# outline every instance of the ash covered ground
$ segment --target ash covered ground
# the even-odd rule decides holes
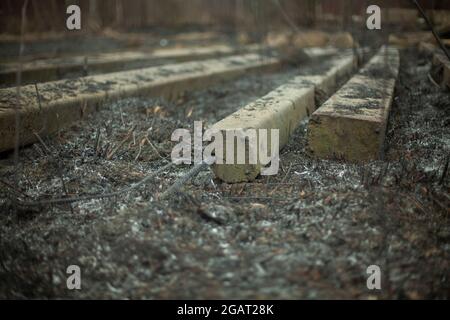
[[[187,165],[164,169],[146,184],[116,197],[55,205],[14,206],[14,198],[29,202],[68,195],[102,194],[126,188],[168,164],[174,143],[169,141],[175,128],[191,128],[195,119],[211,124],[272,90],[298,73],[299,69],[289,68],[274,74],[249,76],[204,90],[188,93],[173,102],[152,99],[136,98],[106,104],[102,110],[72,127],[20,151],[20,165],[16,172],[12,155],[4,155],[0,161],[0,298],[64,298],[227,299],[372,298],[425,298],[448,299],[450,290],[450,267],[449,180],[445,170],[450,155],[450,95],[435,87],[428,78],[430,60],[412,51],[402,52],[402,65],[387,135],[385,160],[362,165],[350,164],[337,160],[315,160],[305,150],[307,120],[302,123],[281,153],[281,170],[277,176],[259,178],[253,183],[228,185],[216,180],[209,170],[202,172],[169,200],[158,200],[158,196],[190,169]],[[82,273],[82,290],[69,291],[66,286],[66,268],[70,265],[79,265]],[[368,291],[366,268],[371,265],[379,265],[382,272],[382,291]],[[19,188],[14,187],[15,174],[19,182]]]

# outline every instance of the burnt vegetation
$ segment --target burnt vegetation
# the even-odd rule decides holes
[[[194,120],[211,125],[289,81],[294,76],[322,70],[328,59],[304,62],[302,70],[290,64],[270,73],[249,74],[199,90],[187,91],[171,101],[160,98],[137,97],[104,101],[95,113],[86,114],[82,120],[49,136],[36,133],[38,142],[19,148],[16,162],[12,151],[0,155],[0,298],[29,298],[250,299],[385,298],[392,299],[449,299],[450,227],[449,218],[450,94],[430,81],[431,59],[414,48],[401,50],[401,66],[388,125],[383,159],[362,163],[349,163],[340,158],[322,160],[313,158],[308,151],[306,137],[308,118],[303,121],[280,152],[281,168],[278,175],[258,178],[251,183],[227,184],[218,180],[206,165],[169,193],[163,193],[186,176],[192,166],[171,164],[171,133],[178,128],[192,129]],[[77,264],[82,269],[82,290],[66,290],[66,267]],[[383,271],[382,291],[368,291],[366,268],[378,264]],[[384,35],[368,36],[355,27],[350,30],[361,46],[385,43]],[[117,3],[115,23],[125,28],[126,7]],[[245,30],[256,38],[262,28],[257,21]],[[65,80],[59,91],[76,87],[81,80]],[[270,16],[272,11],[261,5],[257,17]],[[352,99],[362,92],[378,96],[362,86],[352,94]],[[43,15],[35,1],[31,1],[34,15]],[[172,33],[179,32],[180,26],[164,27]],[[90,27],[102,29],[104,25],[93,20]],[[366,75],[383,80],[384,74],[371,73]],[[237,5],[242,2],[247,10],[251,1],[231,1]],[[105,40],[105,46],[114,47],[117,42]],[[183,16],[182,4],[178,3],[179,16]],[[70,40],[58,40],[65,45],[72,45]],[[17,10],[11,1],[6,1],[13,11]],[[308,17],[310,23],[317,22],[314,17]],[[49,101],[40,101],[44,109]],[[212,6],[221,8],[216,0]],[[239,15],[233,23],[240,24]]]

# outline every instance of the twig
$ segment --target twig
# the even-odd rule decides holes
[[[448,170],[450,157],[447,157],[446,164],[445,164],[443,172],[439,182],[440,185],[444,185],[443,184],[447,175],[447,172]]]
[[[83,196],[75,196],[66,198],[62,198],[29,202],[24,202],[20,201],[19,203],[24,206],[54,205],[59,204],[65,204],[78,202],[83,201],[87,201],[95,199],[102,199],[115,197],[133,190],[144,184],[157,175],[162,172],[172,167],[173,163],[172,162],[160,168],[156,171],[150,174],[137,183],[123,189],[114,192],[102,194],[87,195]]]
[[[137,154],[135,158],[135,161],[139,161],[138,160],[140,156],[142,151],[142,147],[145,143],[146,142],[145,138],[142,138],[140,142],[139,143],[138,147],[139,149]]]
[[[406,194],[405,194],[407,198],[408,198],[414,203],[416,207],[420,209],[424,214],[428,214],[428,213],[420,202],[420,201],[415,198],[415,196],[413,199],[413,197]]]
[[[124,121],[122,108],[121,107],[119,108],[121,120],[123,126],[125,126],[125,121]]]
[[[131,128],[125,137],[112,151],[107,154],[106,158],[107,160],[111,160],[114,155],[120,149],[124,143],[129,140],[131,136],[136,127],[137,126],[135,126]]]
[[[101,134],[100,128],[98,128],[97,131],[96,136],[95,151],[96,155],[98,155],[99,151],[100,138]]]
[[[32,198],[30,196],[23,192],[6,182],[2,180],[0,180],[0,184],[1,183],[17,193],[18,193],[28,198]]]
[[[33,132],[33,133],[38,140],[42,145],[49,156],[52,152],[51,151],[44,142],[41,138],[39,134],[35,132]]]
[[[277,191],[281,184],[284,184],[290,172],[292,167],[292,163],[291,163],[285,175],[280,184],[279,184],[268,194],[271,195],[272,195]]]
[[[206,159],[199,164],[196,165],[182,177],[179,179],[170,187],[159,197],[160,200],[164,200],[175,193],[176,193],[181,189],[184,184],[196,176],[202,171],[206,169],[208,166]]]
[[[56,161],[56,165],[58,170],[59,177],[61,181],[63,192],[65,196],[68,196],[68,193],[64,179],[63,173],[61,165],[61,159],[58,158]],[[52,153],[50,149],[47,146],[39,135],[35,131],[34,134],[42,145],[47,153],[47,155],[51,155]],[[69,206],[72,214],[74,213],[73,208],[69,203]]]
[[[436,86],[436,87],[441,88],[441,87],[434,79],[431,75],[432,74],[428,73],[428,77],[431,83]]]
[[[145,138],[148,143],[149,143],[152,148],[157,154],[161,159],[164,159],[161,155],[157,149],[153,144],[148,137],[148,134]]]

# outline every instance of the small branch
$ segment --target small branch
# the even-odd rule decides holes
[[[44,142],[38,133],[34,132],[33,133],[38,140],[42,145],[47,153],[47,155],[50,155],[52,153],[50,149],[48,147]]]
[[[61,165],[61,160],[58,156],[56,160],[56,165],[58,169],[59,178],[60,178],[64,195],[67,196],[68,196],[68,192],[66,186],[63,175],[63,173]],[[43,146],[47,154],[47,155],[51,155],[52,153],[50,149],[47,146],[39,135],[35,131],[34,134]],[[70,209],[72,214],[74,213],[73,211],[73,207],[69,204]]]
[[[4,185],[9,188],[15,192],[24,196],[28,198],[32,198],[31,197],[18,189],[17,189],[13,186],[6,182],[2,180],[0,180],[0,183]]]
[[[292,168],[292,164],[291,163],[283,179],[280,184],[277,185],[269,194],[270,196],[274,194],[278,189],[280,186],[281,185],[285,183],[288,176]]]
[[[170,187],[159,197],[160,200],[164,200],[176,193],[183,187],[183,185],[193,178],[197,176],[201,171],[205,170],[208,166],[209,165],[205,162],[207,161],[202,161],[201,163],[196,165],[182,177],[179,179]]]
[[[97,129],[96,138],[95,149],[95,153],[97,156],[99,152],[99,148],[101,133],[100,128]]]
[[[161,155],[157,149],[153,144],[148,137],[148,134],[145,138],[146,140],[152,148],[161,159],[164,159]]]
[[[106,158],[107,160],[111,160],[112,158],[123,145],[123,144],[131,138],[132,134],[136,127],[135,125],[133,128],[131,128],[123,140],[118,144],[116,148],[114,148],[111,152],[107,154]]]
[[[430,73],[428,73],[428,77],[431,83],[437,87],[437,88],[441,88],[441,87],[434,79]]]
[[[447,175],[449,164],[450,157],[447,157],[446,164],[445,164],[443,172],[439,182],[440,185],[443,185],[446,177]]]

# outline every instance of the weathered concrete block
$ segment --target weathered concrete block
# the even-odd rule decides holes
[[[60,76],[70,73],[77,73],[81,75],[85,68],[90,74],[111,72],[155,66],[172,63],[198,60],[216,58],[244,53],[256,52],[261,48],[254,46],[245,46],[240,48],[236,48],[226,45],[215,45],[206,47],[194,47],[174,48],[158,49],[151,51],[129,51],[110,53],[92,54],[88,56],[72,56],[60,58],[46,59],[39,59],[28,62],[22,63],[22,84],[41,82],[53,81],[63,78]],[[0,64],[0,82],[9,85],[16,85],[16,76],[19,64],[17,62]]]
[[[250,104],[215,124],[212,128],[221,131],[224,138],[227,131],[244,129],[279,129],[279,145],[281,149],[288,141],[289,137],[298,126],[301,120],[314,112],[318,95],[330,95],[335,88],[338,81],[345,77],[349,77],[355,68],[355,57],[351,54],[332,60],[325,69],[309,75],[299,76],[260,99]],[[223,181],[230,183],[253,181],[261,172],[261,162],[255,165],[248,161],[244,164],[216,164],[212,167],[216,176]],[[228,150],[224,150],[222,160],[225,161]],[[256,153],[260,152],[258,142]],[[236,150],[233,150],[234,154],[236,160]],[[272,150],[268,149],[269,155]],[[249,148],[245,150],[248,154]]]
[[[38,132],[42,136],[52,133],[83,117],[83,115],[98,108],[104,100],[121,98],[139,95],[156,96],[172,99],[184,91],[207,87],[218,82],[231,79],[250,72],[258,71],[272,71],[280,67],[281,63],[279,59],[253,54],[248,54],[219,59],[212,59],[203,61],[182,63],[129,71],[44,83],[39,85],[39,89],[42,103],[42,109],[40,108],[36,91],[34,85],[22,86],[21,95],[18,100],[16,88],[0,89],[0,152],[14,148],[15,132],[15,107],[18,108],[20,120],[20,146],[37,141],[34,132]]]
[[[376,56],[372,58],[366,66],[318,109],[313,114],[308,125],[308,148],[314,156],[322,158],[337,158],[352,161],[363,161],[382,158],[383,154],[383,147],[386,127],[394,92],[395,83],[398,75],[399,61],[398,49],[383,47]]]

